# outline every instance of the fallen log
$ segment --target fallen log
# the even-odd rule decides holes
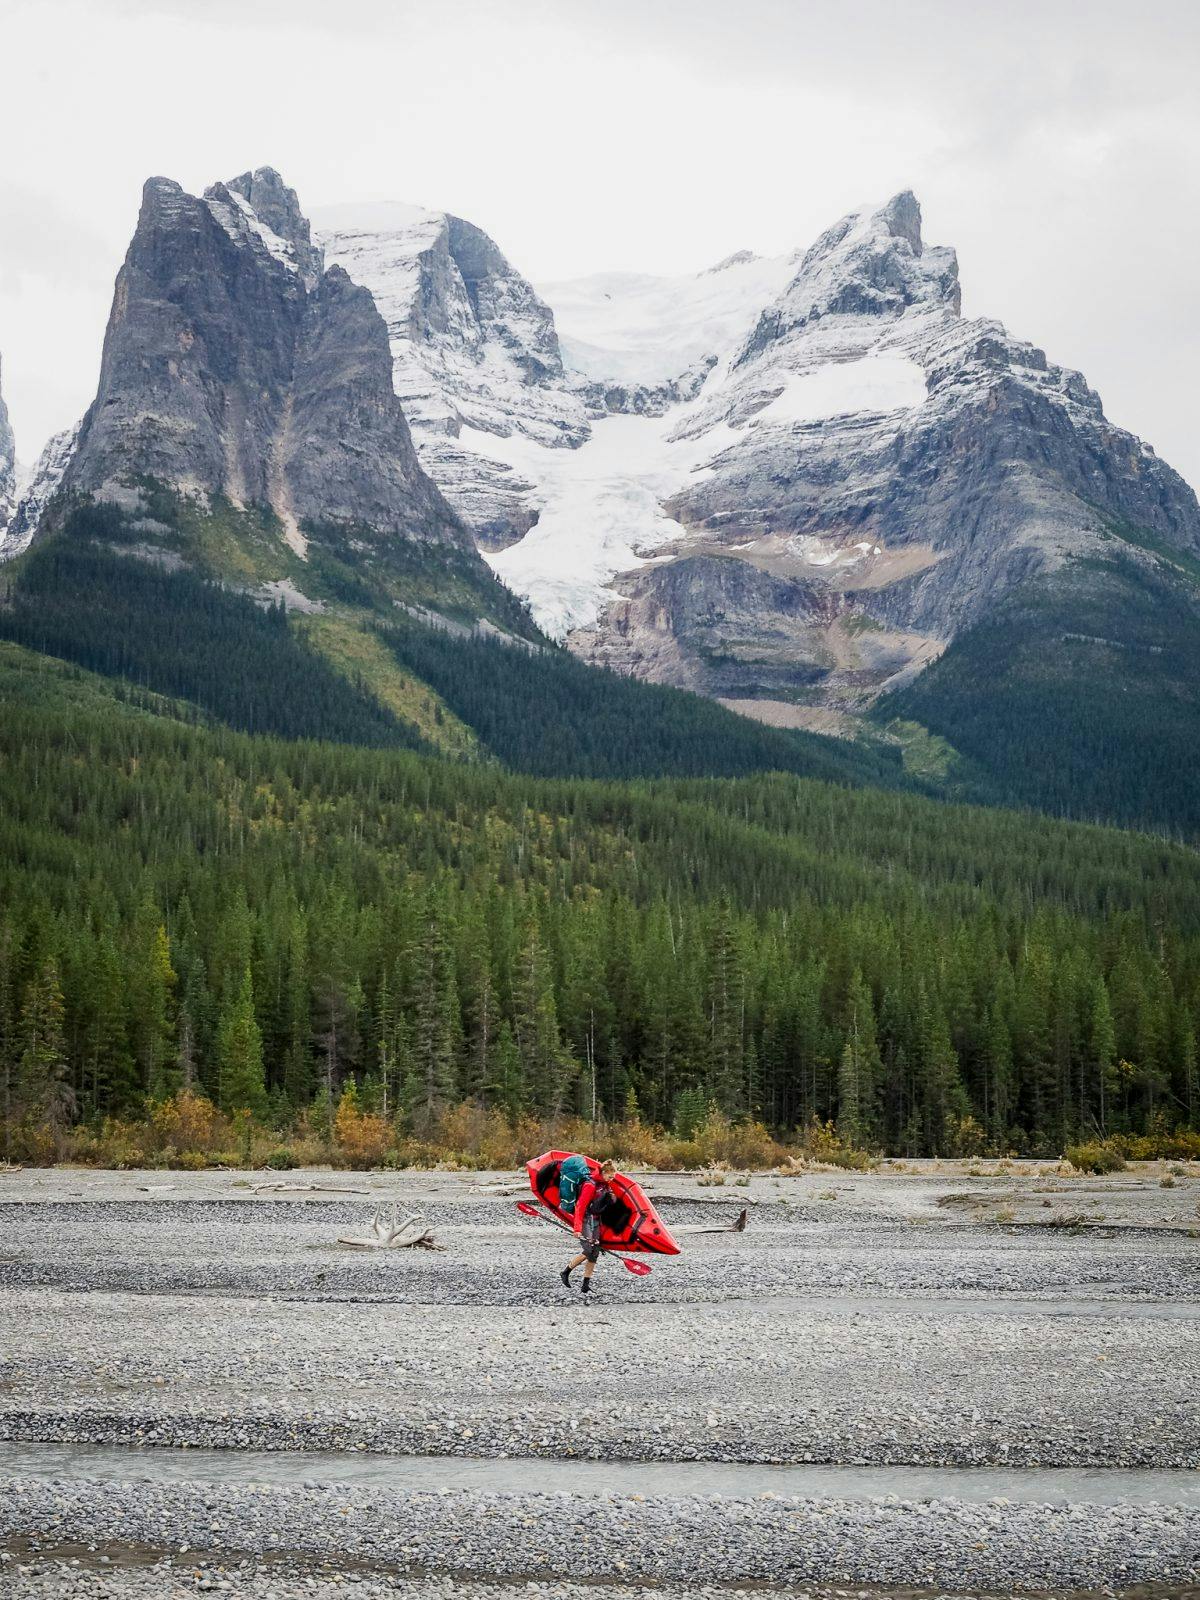
[[[678,1234],[692,1236],[720,1234],[727,1232],[735,1232],[740,1233],[746,1230],[749,1212],[747,1207],[743,1207],[738,1216],[732,1223],[714,1226],[696,1225],[676,1226],[673,1231]]]
[[[315,1183],[296,1183],[281,1181],[274,1181],[249,1185],[253,1193],[270,1192],[316,1192],[340,1194],[367,1195],[371,1191],[361,1187],[352,1187]]]

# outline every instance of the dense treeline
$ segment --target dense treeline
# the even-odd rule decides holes
[[[0,613],[0,637],[162,694],[184,698],[240,731],[386,747],[426,748],[418,731],[379,703],[364,684],[345,677],[289,623],[283,605],[264,605],[185,566],[174,566],[170,549],[144,560],[117,553],[137,532],[115,506],[80,507],[63,534],[33,549],[17,566]],[[700,697],[590,669],[561,649],[532,649],[413,624],[379,632],[402,664],[432,686],[477,734],[484,748],[518,770],[556,776],[733,775],[779,768],[847,782],[905,783],[898,758],[823,738],[764,728]],[[373,601],[366,581],[331,556],[327,544],[312,547],[313,578],[336,599],[352,603]],[[419,553],[411,557],[414,581],[444,578],[450,595],[460,553]],[[529,622],[512,601],[515,622]]]
[[[0,637],[164,694],[184,697],[235,728],[290,737],[329,738],[351,743],[418,748],[424,742],[363,690],[343,677],[290,627],[283,605],[265,606],[183,568],[172,570],[151,560],[128,559],[84,538],[64,536],[37,547],[25,558],[7,603],[0,607]],[[90,509],[92,522],[101,521],[109,507]]]
[[[992,802],[1034,806],[1054,814],[1103,819],[1195,839],[1200,833],[1200,795],[1195,756],[1200,724],[1195,688],[1200,681],[1200,588],[1192,571],[1156,571],[1116,558],[1072,564],[1069,585],[1040,580],[1035,588],[1016,594],[1004,612],[960,636],[938,661],[877,709],[878,716],[914,719],[947,739],[967,760],[958,776],[966,790]]]
[[[854,745],[831,738],[764,727],[704,698],[589,667],[562,649],[528,651],[485,638],[462,637],[424,628],[385,629],[381,634],[402,665],[432,686],[493,753],[513,769],[534,774],[622,779],[649,776],[736,776],[766,770],[790,771],[841,782],[906,785],[898,752]]]
[[[8,1134],[138,1109],[186,1083],[278,1122],[308,1103],[332,1108],[346,1084],[418,1133],[449,1102],[467,1096],[510,1113],[559,1109],[618,1114],[632,1107],[686,1132],[711,1104],[785,1128],[832,1117],[847,1138],[913,1154],[991,1148],[1054,1153],[1076,1135],[1200,1123],[1195,1036],[1200,1013],[1200,864],[1190,852],[1132,835],[777,775],[723,782],[616,784],[539,780],[397,752],[280,741],[178,722],[91,679],[0,646],[0,1073]]]

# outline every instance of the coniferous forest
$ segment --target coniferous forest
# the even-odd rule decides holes
[[[34,1156],[70,1126],[138,1116],[185,1086],[276,1128],[351,1098],[418,1135],[451,1105],[468,1100],[513,1120],[523,1114],[633,1115],[687,1132],[709,1109],[784,1131],[832,1121],[846,1143],[900,1153],[1058,1153],[1070,1139],[1200,1128],[1200,865],[1193,852],[1144,835],[777,773],[718,780],[579,781],[523,776],[493,763],[458,765],[413,752],[252,735],[199,720],[196,711],[4,644],[0,652],[0,1085],[8,1153]]]

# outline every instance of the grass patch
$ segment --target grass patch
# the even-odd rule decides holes
[[[475,734],[427,684],[403,668],[377,635],[348,616],[325,614],[298,618],[294,624],[339,672],[368,691],[399,719],[416,727],[427,743],[439,752],[452,758],[474,760],[485,757]]]
[[[959,761],[958,752],[948,740],[915,721],[894,718],[883,730],[899,745],[904,771],[912,776],[932,782],[942,782],[949,778]]]

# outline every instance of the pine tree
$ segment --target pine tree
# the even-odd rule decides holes
[[[729,902],[724,899],[718,906],[711,934],[709,957],[708,1012],[709,1022],[709,1088],[720,1109],[731,1115],[746,1110],[744,1062],[745,979],[739,956]]]
[[[410,1001],[409,1067],[416,1097],[410,1108],[420,1132],[428,1132],[440,1110],[448,1103],[455,1088],[461,1025],[453,964],[438,900],[432,888],[426,900],[425,928],[416,957]]]
[[[860,1145],[875,1138],[878,1124],[877,1093],[882,1070],[877,1039],[873,999],[859,967],[852,974],[846,1003],[845,1038],[838,1074],[838,1130],[851,1145]]]
[[[1106,986],[1102,978],[1097,978],[1093,984],[1090,1020],[1089,1054],[1092,1091],[1088,1099],[1095,1109],[1099,1131],[1103,1136],[1108,1130],[1110,1096],[1114,1086],[1114,1072],[1116,1057],[1116,1043],[1113,1017]]]
[[[520,1057],[523,1077],[531,1100],[538,1107],[556,1113],[563,1109],[574,1073],[561,1043],[551,969],[546,954],[536,913],[531,910],[525,920],[524,937],[513,980],[513,1033]]]
[[[135,1050],[144,1091],[151,1099],[166,1099],[179,1085],[176,1040],[173,1015],[176,974],[172,966],[166,927],[153,921],[141,928],[130,984],[130,1018]]]
[[[486,1088],[488,1098],[514,1120],[520,1115],[526,1103],[527,1089],[521,1057],[510,1023],[504,1018],[498,1026],[494,1047],[489,1059],[489,1072]]]
[[[217,1047],[219,1094],[221,1107],[230,1112],[247,1111],[260,1118],[268,1108],[263,1063],[261,1034],[255,1013],[251,973],[248,965],[244,968],[240,984],[231,990],[221,1014],[218,1026]]]
[[[26,987],[19,1032],[21,1051],[18,1066],[18,1102],[25,1114],[56,1134],[67,1124],[74,1111],[74,1095],[71,1088],[64,1030],[64,1005],[58,965],[53,957],[47,957]]]

